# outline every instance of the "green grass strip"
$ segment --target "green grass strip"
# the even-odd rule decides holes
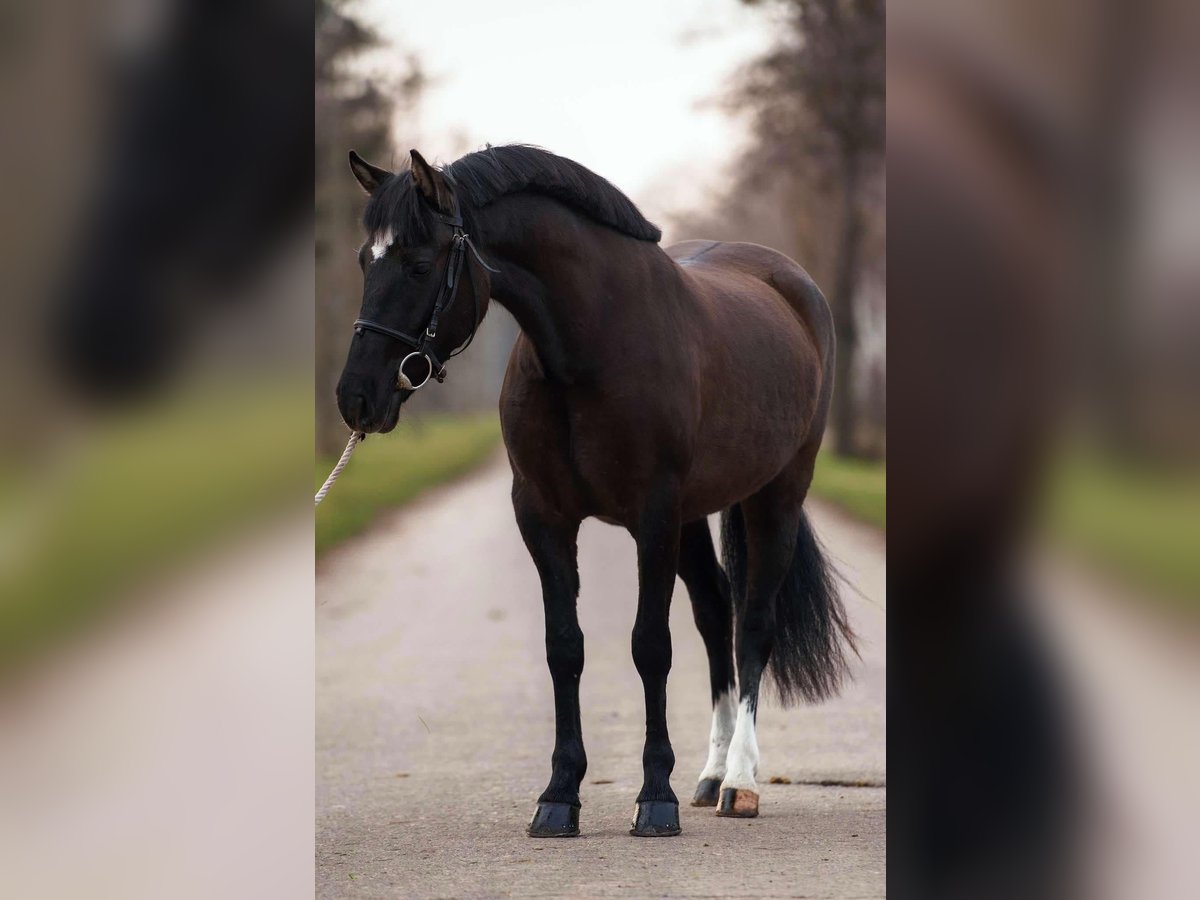
[[[864,461],[839,457],[829,453],[821,453],[818,457],[811,490],[815,495],[836,505],[860,520],[880,528],[886,528],[886,467],[882,461]]]
[[[356,450],[348,465],[316,512],[316,548],[319,555],[344,540],[365,530],[380,513],[403,505],[425,490],[459,476],[476,466],[497,446],[500,436],[498,416],[491,413],[472,415],[426,415],[418,419],[404,419],[392,434],[369,436]],[[324,481],[338,457],[331,456],[317,460],[314,481],[314,492]]]
[[[22,477],[12,479],[0,497],[0,525],[6,536],[4,565],[0,567],[0,674],[126,605],[132,589],[164,575],[213,544],[302,499],[296,494],[309,464],[304,451],[312,442],[311,390],[305,378],[277,379],[231,384],[202,384],[183,390],[168,404],[111,418],[79,438],[66,464],[48,472],[27,461]]]
[[[1049,484],[1048,523],[1052,534],[1085,560],[1104,571],[1152,591],[1189,612],[1200,611],[1200,472],[1173,472],[1109,459],[1085,448],[1072,448],[1061,453]]]

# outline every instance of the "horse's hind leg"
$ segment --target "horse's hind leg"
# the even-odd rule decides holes
[[[717,805],[721,785],[726,773],[726,759],[735,724],[737,701],[735,694],[732,637],[732,603],[727,579],[717,560],[707,520],[700,520],[686,525],[682,528],[679,561],[679,573],[688,590],[696,623],[705,644],[709,665],[713,714],[707,762],[702,770],[692,804],[699,807],[712,807]]]
[[[543,594],[547,661],[552,676],[555,704],[555,744],[552,757],[552,772],[549,784],[538,800],[538,806],[526,832],[532,837],[570,837],[578,834],[579,788],[587,767],[580,720],[579,686],[584,660],[583,635],[578,623],[576,604],[579,588],[576,541],[579,523],[559,521],[543,514],[523,496],[519,486],[514,485],[513,501],[519,529],[538,570]]]
[[[759,757],[756,733],[756,718],[761,678],[771,653],[775,632],[775,599],[789,571],[795,547],[802,496],[797,498],[789,491],[769,486],[726,514],[736,517],[733,531],[737,532],[740,523],[744,572],[729,574],[742,582],[734,587],[738,595],[737,654],[739,697],[736,722],[731,742],[717,812],[718,816],[753,817],[758,814],[758,789],[756,779]]]

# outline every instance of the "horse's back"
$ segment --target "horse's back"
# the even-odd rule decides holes
[[[819,352],[824,368],[832,372],[834,345],[834,334],[832,317],[827,301],[817,285],[801,265],[783,253],[758,244],[707,240],[690,240],[670,245],[664,252],[700,283],[712,286],[720,293],[730,293],[731,276],[747,276],[764,284],[782,299],[802,321]]]

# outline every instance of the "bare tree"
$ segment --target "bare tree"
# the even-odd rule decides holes
[[[838,342],[837,387],[834,412],[835,448],[840,455],[859,456],[867,454],[858,434],[858,394],[853,384],[859,335],[855,305],[859,294],[872,178],[882,164],[885,141],[885,16],[883,0],[743,0],[749,5],[777,7],[785,24],[777,45],[750,66],[732,99],[753,111],[759,158],[774,170],[794,170],[815,166],[828,173],[837,188],[836,247],[828,280]]]
[[[334,454],[343,446],[347,432],[337,413],[333,393],[350,334],[345,323],[352,320],[361,296],[360,276],[353,256],[361,238],[358,220],[362,207],[362,192],[348,174],[346,156],[351,147],[372,159],[387,159],[391,149],[390,133],[394,116],[417,102],[427,81],[422,70],[413,57],[395,79],[383,80],[368,77],[354,66],[362,54],[381,45],[381,37],[356,18],[347,0],[318,0],[316,22],[316,90],[315,107],[316,141],[316,341],[315,352],[317,453]]]

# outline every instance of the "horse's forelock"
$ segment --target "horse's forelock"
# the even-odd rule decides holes
[[[390,235],[389,243],[395,241],[404,246],[415,246],[428,242],[433,235],[434,214],[422,197],[415,184],[410,170],[403,169],[392,176],[372,195],[364,211],[363,224],[371,237],[386,234]]]

